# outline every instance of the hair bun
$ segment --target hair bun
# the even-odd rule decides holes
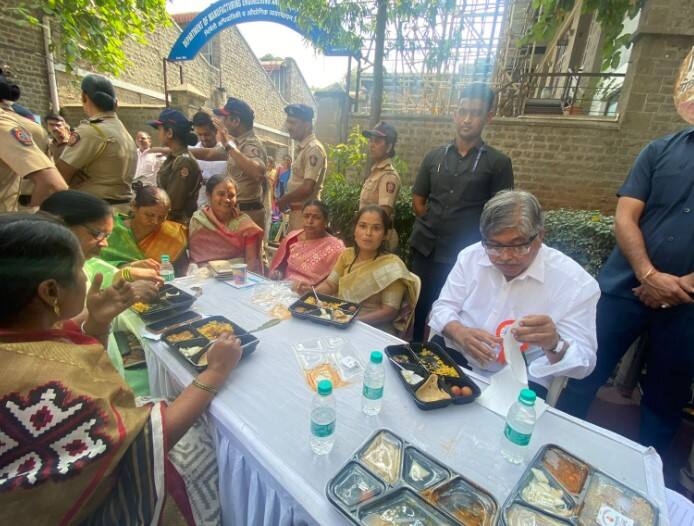
[[[186,142],[188,146],[195,146],[198,142],[199,140],[196,134],[191,131],[189,131],[186,138]]]
[[[102,91],[97,91],[93,93],[92,99],[99,109],[106,111],[113,111],[116,105],[116,101],[114,97],[107,93]]]

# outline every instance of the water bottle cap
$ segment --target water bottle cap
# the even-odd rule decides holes
[[[518,400],[522,403],[529,406],[533,406],[535,403],[537,397],[536,393],[532,390],[527,388],[525,388],[520,391],[520,394]]]
[[[383,357],[382,352],[380,351],[372,351],[370,355],[370,361],[375,364],[379,364],[382,363]]]
[[[166,263],[170,262],[170,258],[169,255],[161,255],[161,261],[162,263]]]
[[[331,394],[332,392],[332,384],[330,380],[322,380],[318,382],[317,389],[318,394],[322,396],[326,396]]]

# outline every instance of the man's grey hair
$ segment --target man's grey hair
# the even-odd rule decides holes
[[[540,233],[544,228],[544,212],[537,198],[530,192],[514,190],[504,190],[499,192],[485,204],[480,220],[480,232],[483,239],[488,239],[508,229],[517,228],[528,239]]]

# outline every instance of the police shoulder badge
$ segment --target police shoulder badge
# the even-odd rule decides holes
[[[182,167],[180,170],[180,176],[183,177],[187,177],[189,174],[190,173],[188,168],[186,167]]]
[[[25,146],[29,146],[33,144],[32,135],[27,131],[20,127],[16,127],[10,130],[11,135],[21,144]]]
[[[395,183],[391,182],[387,182],[386,185],[386,189],[387,193],[394,193],[395,191]]]
[[[78,132],[76,131],[72,131],[69,138],[67,142],[68,146],[73,146],[77,144],[80,140],[81,138]]]
[[[318,157],[315,155],[310,155],[309,158],[309,162],[312,168],[316,166],[318,161]]]

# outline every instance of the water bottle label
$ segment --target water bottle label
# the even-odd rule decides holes
[[[527,446],[529,443],[531,438],[531,434],[520,433],[511,428],[509,424],[506,424],[504,434],[507,439],[514,444],[521,446]]]
[[[363,387],[363,396],[370,400],[377,400],[383,397],[383,387],[378,388],[374,388],[370,387],[365,384]]]
[[[311,431],[312,435],[318,437],[323,438],[331,436],[335,430],[336,423],[337,422],[333,421],[327,424],[318,424],[311,420]]]

